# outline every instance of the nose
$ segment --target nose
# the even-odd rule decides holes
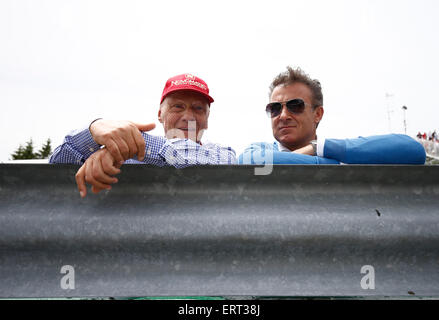
[[[284,120],[290,119],[291,118],[291,114],[286,107],[285,103],[281,105],[283,106],[282,107],[280,115],[279,114],[279,119]]]
[[[192,121],[196,120],[194,114],[194,110],[193,112],[192,108],[186,108],[182,117],[182,120],[188,121]]]

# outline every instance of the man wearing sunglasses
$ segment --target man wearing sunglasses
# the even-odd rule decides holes
[[[88,127],[67,135],[63,144],[56,148],[49,161],[51,163],[67,163],[82,164],[76,175],[76,180],[81,197],[85,196],[87,191],[85,183],[91,184],[93,193],[106,189],[111,189],[111,185],[119,181],[114,176],[119,173],[121,164],[147,164],[159,166],[172,166],[179,168],[195,165],[207,165],[236,164],[235,151],[231,148],[212,143],[201,143],[203,132],[208,128],[208,119],[210,112],[210,105],[214,100],[209,94],[209,88],[203,80],[191,74],[183,74],[168,79],[163,90],[158,113],[159,122],[164,126],[165,137],[151,135],[144,132],[154,129],[155,124],[143,125],[127,121],[115,121],[100,119],[95,121]]]
[[[394,134],[365,137],[361,137],[354,139],[317,139],[316,130],[324,114],[323,101],[323,96],[320,83],[312,79],[299,68],[293,69],[287,66],[287,71],[280,74],[274,79],[270,86],[270,102],[266,107],[266,112],[271,120],[273,135],[277,142],[271,143],[252,143],[239,158],[239,164],[337,164],[341,163],[354,164],[424,164],[426,157],[424,147],[409,136],[400,134]]]

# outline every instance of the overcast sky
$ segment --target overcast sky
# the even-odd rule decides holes
[[[153,134],[162,135],[163,131],[157,119],[160,96],[167,78],[182,73],[191,73],[205,79],[215,100],[212,106],[206,138],[210,141],[233,146],[239,154],[250,142],[273,141],[270,123],[264,111],[268,98],[268,87],[272,79],[288,65],[300,67],[322,83],[325,113],[317,134],[329,138],[345,138],[393,132],[404,133],[402,105],[407,105],[407,134],[414,136],[419,131],[439,129],[439,105],[437,95],[439,64],[439,44],[437,33],[439,29],[439,2],[435,0],[323,1],[223,1],[77,1],[0,0],[0,161],[8,160],[17,146],[32,138],[37,148],[49,137],[56,147],[70,130],[83,127],[95,118],[124,119],[157,124]]]

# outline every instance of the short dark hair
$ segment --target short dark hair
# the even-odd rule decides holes
[[[294,69],[287,65],[287,71],[281,73],[276,76],[270,85],[269,90],[269,98],[271,98],[272,93],[275,88],[280,85],[287,86],[294,83],[302,83],[310,89],[312,93],[312,105],[314,109],[319,106],[323,106],[323,97],[322,90],[320,82],[316,79],[311,79],[309,75],[299,68]]]

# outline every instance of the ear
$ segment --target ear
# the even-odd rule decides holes
[[[161,109],[162,109],[160,106],[158,113],[158,119],[160,123],[163,123],[163,120],[161,116]]]
[[[204,129],[208,129],[208,123],[210,112],[210,103],[207,110],[206,124],[206,128]]]
[[[317,125],[320,122],[323,116],[324,112],[323,106],[318,106],[314,111],[314,121]]]

